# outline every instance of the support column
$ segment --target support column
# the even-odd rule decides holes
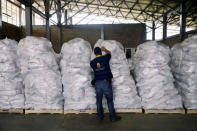
[[[68,25],[68,19],[67,10],[65,10],[64,15],[64,21],[65,25]]]
[[[181,8],[180,21],[180,40],[183,41],[185,36],[186,24],[186,11],[185,0],[182,0]]]
[[[36,13],[32,12],[32,25],[35,25],[36,21],[35,23],[35,14]]]
[[[22,8],[20,3],[19,10],[19,27],[20,33],[19,31],[20,37],[21,39],[22,37]]]
[[[163,40],[164,42],[167,37],[167,15],[164,15],[163,18]]]
[[[22,18],[22,12],[21,5],[20,3],[19,12],[19,27],[23,26],[22,25],[21,16]]]
[[[57,24],[58,28],[58,52],[62,51],[61,50],[62,44],[62,30],[61,17],[62,16],[61,13],[61,1],[59,0],[57,0],[57,7],[58,5],[57,11],[58,9],[57,13],[58,25]]]
[[[26,36],[31,36],[32,34],[32,5],[31,0],[29,0],[29,3],[26,3],[25,7],[25,11],[26,23]]]
[[[104,25],[101,25],[101,39],[104,40]]]
[[[2,35],[2,8],[1,4],[2,6],[2,1],[0,0],[0,38],[1,40],[3,36]]]
[[[152,25],[152,40],[155,40],[155,22],[153,20]]]
[[[50,9],[49,8],[50,0],[45,0],[45,12],[46,20],[45,18],[46,23],[46,27],[45,25],[46,31],[46,37],[49,41],[50,39],[50,27],[49,18],[50,16],[49,15]]]

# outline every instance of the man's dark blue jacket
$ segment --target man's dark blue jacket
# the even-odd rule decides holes
[[[104,55],[102,57],[102,55],[97,57],[90,62],[90,66],[91,66],[94,72],[94,78],[95,82],[97,80],[102,80],[106,79],[107,80],[111,80],[113,77],[110,67],[109,62],[111,58],[111,55],[109,54]]]

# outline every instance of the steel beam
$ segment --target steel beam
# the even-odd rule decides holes
[[[194,1],[190,0],[182,0],[182,2],[181,3],[179,1],[178,4],[176,6],[172,7],[165,13],[167,16],[171,16],[171,14],[174,14],[172,13],[179,15],[181,15],[182,10],[181,12],[181,7],[182,5],[180,4],[183,2],[186,3],[184,5],[184,9],[186,13],[187,11],[185,10],[190,10],[188,9],[192,7],[192,2]],[[176,19],[175,20],[173,16],[171,22],[175,21]],[[162,19],[162,17],[162,16],[158,18],[161,19]],[[187,13],[192,13],[190,11]]]
[[[61,12],[61,0],[57,0],[57,15],[58,25],[57,23],[58,31],[58,52],[60,53],[62,45],[62,30],[61,17],[62,17]]]
[[[111,16],[118,18],[116,16],[114,16],[114,14],[112,14],[112,12],[111,12],[109,7],[107,9],[106,8],[104,13],[101,13],[100,15],[105,15],[106,16],[106,14],[105,13],[108,11],[111,13]],[[135,18],[133,15],[130,11],[131,14],[134,20],[138,21],[139,23],[145,24],[139,20]],[[128,17],[124,16],[121,17],[122,18],[128,19]],[[103,7],[106,3],[109,2],[109,0],[107,1],[103,4]],[[153,28],[149,26],[146,27]],[[69,17],[69,18],[72,18],[72,17]],[[87,5],[86,5],[87,6]],[[88,8],[88,7],[87,7]],[[75,13],[76,14],[76,13]]]
[[[46,19],[46,18],[45,14],[44,14],[36,8],[33,6],[32,5],[32,10],[43,18]],[[49,21],[55,25],[57,24],[55,21],[51,20]]]
[[[191,23],[188,25],[189,26],[193,25],[192,24],[192,23],[197,22],[196,19],[197,21],[197,16],[194,16],[191,20],[187,21]]]
[[[49,9],[50,0],[44,0],[45,9],[45,13],[46,19],[45,18],[46,24],[46,28],[45,26],[46,30],[46,37],[49,41],[50,39],[50,25],[49,21],[50,23],[49,19],[49,15],[50,7]]]
[[[25,11],[26,25],[26,36],[31,36],[32,34],[32,7],[31,0],[28,0],[31,2],[29,4],[25,4]]]
[[[152,25],[152,40],[155,40],[155,22],[153,20]]]
[[[91,6],[98,7],[98,6],[104,9],[104,8],[108,8],[116,10],[114,9],[118,10],[116,9],[125,10],[129,10],[133,11],[131,10],[138,11],[142,11],[139,9],[135,9],[135,6],[138,4],[142,5],[141,4],[143,3],[139,3],[139,0],[136,0],[136,2],[132,2],[133,4],[133,6],[131,7],[126,3],[132,3],[128,1],[124,1],[124,2],[126,6],[127,7],[121,6],[119,5],[121,4],[117,5],[111,5],[106,3],[108,3],[113,0],[108,0],[110,1],[107,1],[103,4],[96,3],[92,3]],[[77,3],[81,5],[78,6],[85,6],[89,3],[87,2],[82,2],[81,1],[77,2]],[[73,1],[71,2],[70,3],[70,4],[75,3],[76,4],[76,2],[77,1]],[[144,13],[146,12],[149,13],[153,13],[150,11],[144,11]],[[158,14],[162,14],[163,13],[157,12]],[[153,6],[152,4],[151,6]]]
[[[101,39],[104,40],[104,25],[101,25]]]
[[[51,0],[50,5],[50,9],[51,11],[52,7],[54,0]]]
[[[169,6],[168,3],[166,3],[160,0],[158,0],[156,1],[167,7],[168,9],[169,7],[171,11],[175,11],[176,12],[177,11],[176,8]],[[178,11],[178,13],[179,13],[179,12]]]
[[[147,8],[149,8],[150,4],[151,6],[154,1],[155,0],[151,0],[149,4],[147,4],[147,5],[143,10],[142,9],[140,13],[136,18],[136,19],[141,15],[144,13],[148,13],[146,11]]]
[[[168,20],[167,22],[167,16],[165,14],[163,17],[163,39],[164,41],[167,37],[167,24]]]
[[[67,21],[68,16],[67,12],[68,14],[67,10],[67,8],[64,13],[64,21],[65,25],[68,25],[68,19]]]
[[[69,2],[65,2],[63,6],[62,5],[61,9],[65,9],[63,8],[65,7],[72,1],[67,1]],[[58,13],[58,10],[57,10],[51,14],[50,15],[51,18],[54,14]],[[55,5],[56,7],[56,4]]]
[[[16,0],[25,5],[31,5],[36,1],[34,0]]]
[[[180,7],[180,3],[178,3],[178,4],[173,7],[171,7],[175,10],[170,9],[166,12],[164,13],[167,17],[171,15],[173,13],[178,13],[179,14]],[[159,22],[161,18],[162,19],[163,19],[163,15],[159,17],[158,18]]]
[[[22,25],[21,16],[22,18],[22,9],[20,5],[18,12],[19,10],[19,27],[23,26]]]
[[[18,7],[20,7],[20,5],[19,5],[14,2],[10,0],[5,0],[12,4]]]
[[[92,0],[89,4],[88,2],[87,5],[83,7],[83,8],[79,10],[74,14],[70,17],[67,19],[69,20],[79,13],[81,12],[94,2],[96,0]]]
[[[132,7],[129,7],[127,4],[128,1],[124,1],[124,2],[126,6],[127,7],[122,7],[120,6],[122,2],[118,5],[113,4],[115,2],[111,2],[113,5],[108,5],[106,4],[112,0],[109,0],[107,1],[103,4],[99,4],[91,3],[91,6],[96,6],[100,8],[100,7],[107,8],[107,9],[110,13],[110,15],[112,10],[116,12],[116,15],[119,11],[121,13],[126,11],[122,11],[121,9],[125,10],[129,10],[128,13],[122,18],[127,17],[131,12],[132,14],[132,10],[134,10],[134,7],[138,4],[140,4],[138,0],[136,0]],[[157,18],[153,15],[149,13],[148,12],[143,10],[144,9],[141,9],[137,11],[141,11],[141,12],[146,14],[148,16],[152,17],[157,20]],[[79,6],[84,7],[88,7],[89,2],[76,2],[82,5]],[[153,5],[153,0],[152,1],[148,6]],[[75,3],[75,1],[70,2],[73,3]],[[115,16],[114,14],[111,16]],[[147,6],[146,8],[148,8]]]
[[[147,12],[149,11],[146,11],[147,7],[148,9],[150,5],[153,5],[154,0],[151,0],[149,4],[147,5],[146,6],[144,9],[142,9],[140,4],[138,4],[138,0],[137,0],[131,8],[127,15],[126,16],[130,15],[128,14],[131,13],[137,3],[140,8],[140,15],[139,13],[137,17],[135,17],[135,19],[139,19],[137,18],[141,15],[144,17],[143,12],[144,13],[146,14],[146,15],[151,17],[155,19],[156,20],[161,21],[158,19],[153,15]],[[147,17],[146,19],[144,18],[144,22],[145,21],[147,21]],[[128,6],[126,3],[127,7],[128,7]]]
[[[129,18],[127,17],[130,13],[131,14],[133,18],[131,18],[141,23],[144,23],[140,21],[142,20],[140,20],[134,17],[134,15],[132,15],[132,11],[134,7],[138,4],[138,0],[136,0],[136,2],[132,5],[134,6],[130,7],[125,3],[127,2],[124,2],[126,6],[127,7],[120,7],[120,5],[122,2],[118,5],[116,5],[110,6],[106,4],[111,1],[109,0],[108,0],[103,4],[98,4],[97,2],[97,4],[89,2],[85,2],[87,3],[83,2],[82,3],[78,2],[82,5],[79,6],[82,7],[80,11],[78,10],[76,10],[76,14],[73,15],[73,16],[77,14],[79,12],[83,12],[83,11],[85,7],[86,8],[90,8],[88,7],[92,5],[97,6],[95,9],[99,7],[98,11],[100,8],[101,7],[108,7],[104,10],[106,10],[105,13],[101,13],[98,15],[107,15],[105,14],[107,10],[110,14],[110,16],[116,17],[118,19],[119,17],[127,19]],[[153,17],[154,19],[158,19],[153,15],[146,12],[147,11],[142,11],[144,9],[139,10],[146,14],[149,16]],[[122,12],[126,12],[121,10],[122,9],[126,9],[130,11],[124,16],[122,13]],[[116,16],[116,15],[119,11],[122,16]],[[112,10],[116,12],[117,13],[113,14]],[[119,10],[114,10],[115,8]],[[87,12],[85,12],[84,10],[85,13],[89,13]],[[73,0],[72,4],[74,2]],[[92,8],[94,7],[89,7]],[[72,8],[71,10],[73,10]]]
[[[180,21],[180,40],[183,41],[184,39],[186,27],[186,11],[185,0],[182,0],[181,7]]]
[[[76,25],[79,24],[89,16],[95,12],[98,8],[96,8],[92,11],[91,11],[84,17],[77,22],[76,21]]]

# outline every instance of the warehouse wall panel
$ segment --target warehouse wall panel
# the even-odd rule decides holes
[[[145,25],[143,24],[126,24],[122,25],[116,24],[118,25],[113,24],[115,25],[104,25],[105,31],[104,30],[105,35],[105,39],[110,40],[116,40],[120,42],[124,45],[125,48],[131,47],[135,47],[140,44],[145,40]],[[92,47],[93,47],[97,40],[101,38],[100,37],[101,25],[70,25],[68,26],[62,26],[62,41],[65,42],[66,42],[74,38],[79,37],[84,39],[90,42]],[[57,27],[55,26],[51,26],[51,41],[53,45],[55,51],[57,52],[57,42],[58,36]],[[34,36],[38,36],[45,37],[45,27],[43,26],[33,26],[33,34]],[[23,31],[23,37],[24,35],[25,31],[24,33]]]
[[[4,38],[8,37],[7,38],[13,39],[17,41],[19,41],[21,37],[20,34],[21,36],[21,28],[18,27],[14,25],[4,22],[2,22],[2,37]]]
[[[145,40],[146,31],[145,28],[146,28],[145,25],[141,24],[119,24],[117,25],[106,25],[104,26],[105,32],[105,39],[108,40],[116,40],[120,42],[124,45],[125,48],[134,48],[138,45],[144,42]]]
[[[79,25],[75,26],[68,26],[67,28],[63,28],[63,32],[62,33],[63,37],[63,41],[65,42],[77,37],[83,38],[84,39],[90,42],[92,47],[93,47],[97,40],[100,39],[100,26],[96,25],[88,25],[90,26],[84,25]]]
[[[146,28],[144,24],[105,24],[104,27],[105,39],[108,40],[116,40],[122,43],[125,48],[128,48],[135,47],[145,41],[145,35],[146,37],[145,30]],[[100,39],[101,35],[101,25],[70,25],[66,26],[62,26],[62,42],[66,42],[74,38],[79,37],[84,39],[90,42],[92,47],[93,47],[97,40]],[[6,23],[3,22],[3,36],[6,37],[17,40],[18,41],[26,36],[25,29],[24,27],[19,27]],[[57,26],[51,26],[51,41],[53,45],[54,50],[57,52],[57,48],[58,38]],[[33,26],[33,36],[45,37],[46,32],[45,31],[45,26]]]

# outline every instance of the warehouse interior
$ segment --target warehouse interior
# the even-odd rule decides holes
[[[136,47],[137,44],[141,44],[146,40],[159,40],[164,42],[169,45],[172,45],[184,39],[188,34],[196,32],[196,2],[191,0],[186,0],[184,5],[182,1],[176,0],[165,1],[165,0],[154,1],[148,0],[121,1],[117,0],[113,1],[107,0],[94,0],[96,1],[75,0],[57,1],[50,0],[49,2],[41,0],[32,1],[32,5],[28,1],[6,0],[2,0],[2,15],[3,23],[6,22],[2,27],[2,38],[8,36],[17,40],[19,40],[27,35],[30,35],[46,37],[51,40],[56,51],[60,50],[62,43],[76,37],[81,37],[89,41],[94,44],[98,38],[105,37],[105,39],[114,39],[124,43],[125,39],[128,41],[124,44],[130,43],[130,45],[125,47]],[[134,25],[138,29],[141,36],[140,41],[133,42],[132,40],[127,40],[129,37],[118,38],[120,33],[131,34],[130,32],[121,32],[118,28],[123,28],[119,26],[126,26],[127,23],[129,27],[132,24],[141,24],[141,26],[146,26],[142,30]],[[12,35],[11,32],[6,32],[9,28],[13,28],[13,33],[18,35]],[[112,26],[117,26],[115,30],[110,29],[107,25]],[[87,34],[94,32],[94,39]],[[112,32],[117,33],[112,36],[108,36]],[[10,11],[13,7],[15,12]],[[6,23],[10,23],[13,25],[6,25]],[[132,26],[130,30],[134,30]],[[140,33],[144,30],[144,34]],[[66,36],[70,34],[73,36]],[[30,7],[29,11],[27,7]],[[27,14],[29,18],[25,16]],[[58,41],[54,40],[58,38]]]
[[[64,43],[76,38],[81,38],[90,43],[92,50],[99,39],[104,40],[115,40],[121,43],[123,46],[125,54],[129,53],[131,56],[135,52],[137,47],[145,42],[154,41],[162,43],[170,48],[179,43],[182,43],[184,40],[197,34],[197,0],[0,0],[0,38],[3,39],[7,38],[15,40],[20,43],[20,40],[25,38],[28,36],[43,37],[47,39],[51,42],[53,50],[57,53],[61,53]],[[40,113],[42,112],[26,114],[24,108],[22,114],[13,113],[13,114],[8,113],[4,110],[0,111],[0,130],[4,131],[42,131],[85,130],[83,131],[92,130],[98,131],[103,130],[111,131],[112,130],[142,130],[146,131],[153,130],[181,130],[196,131],[197,112],[189,114],[184,106],[184,112],[173,113],[168,111],[164,113],[158,112],[144,113],[146,112],[143,108],[141,112],[122,112],[117,114],[123,117],[120,122],[112,123],[106,118],[102,121],[97,120],[97,117],[95,113],[80,113],[56,114],[48,112]],[[108,113],[104,116],[107,117]]]

